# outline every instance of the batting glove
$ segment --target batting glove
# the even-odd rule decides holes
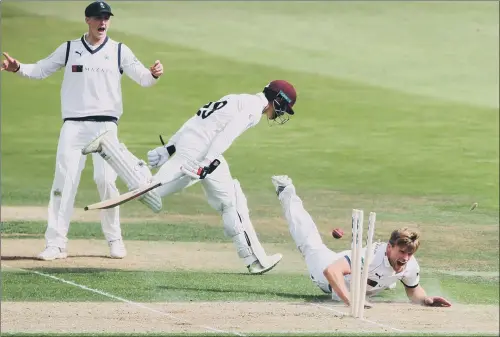
[[[209,174],[213,172],[219,165],[220,161],[216,159],[212,161],[208,159],[206,159],[201,162],[194,160],[189,160],[181,167],[181,171],[185,174],[195,179],[203,179]]]
[[[159,167],[163,165],[175,151],[175,147],[173,145],[169,146],[161,146],[154,149],[148,152],[147,157],[148,155],[148,164],[153,168]]]

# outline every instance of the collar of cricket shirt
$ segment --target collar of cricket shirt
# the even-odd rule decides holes
[[[87,33],[86,33],[81,37],[81,41],[83,45],[90,54],[94,54],[101,50],[106,44],[108,42],[109,38],[107,35],[106,38],[104,40],[97,48],[93,49],[90,48],[88,43],[86,40]]]
[[[269,103],[263,92],[259,92],[258,94],[257,92],[257,96],[260,98],[263,105],[262,109],[263,108],[264,109]]]
[[[392,267],[389,261],[387,256],[387,252],[385,252],[384,255],[384,263],[385,267],[392,268]]]
[[[385,243],[384,252],[384,259],[383,257],[384,265],[385,267],[393,269],[392,268],[392,267],[387,256],[387,249],[388,243]]]

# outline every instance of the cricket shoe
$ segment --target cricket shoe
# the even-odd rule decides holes
[[[127,254],[124,243],[121,239],[117,239],[119,240],[114,240],[109,242],[110,252],[110,257],[116,259],[120,259],[124,258]]]
[[[282,258],[282,254],[278,253],[268,257],[269,265],[265,267],[257,260],[248,266],[247,265],[248,271],[252,274],[263,274],[272,269],[280,262]]]
[[[49,261],[57,259],[63,259],[67,258],[67,251],[64,249],[54,246],[47,246],[44,251],[40,253],[37,257],[40,260]]]
[[[109,131],[106,131],[100,135],[95,139],[85,146],[81,151],[83,155],[86,155],[91,153],[100,152],[102,149],[100,142],[101,139],[106,136]]]
[[[272,176],[272,182],[276,190],[277,195],[279,196],[279,195],[287,186],[292,185],[292,179],[290,178],[286,175],[281,175],[277,176]]]

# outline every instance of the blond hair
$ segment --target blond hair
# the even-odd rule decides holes
[[[418,250],[420,243],[419,239],[420,235],[417,231],[405,227],[392,231],[389,242],[393,247],[397,245],[398,247],[405,248],[406,251],[411,254],[415,253]]]

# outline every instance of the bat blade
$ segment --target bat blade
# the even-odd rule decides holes
[[[162,185],[162,183],[158,182],[153,182],[153,183],[140,187],[136,189],[123,194],[115,198],[109,199],[83,207],[85,211],[91,210],[106,209],[113,208],[134,199],[139,197],[144,194]]]
[[[106,209],[113,208],[129,201],[135,199],[148,192],[158,187],[169,183],[178,179],[185,175],[180,172],[172,178],[166,181],[154,182],[143,186],[136,189],[123,194],[115,198],[106,200],[86,206],[84,209],[86,211],[91,210]],[[191,179],[185,188],[191,186],[199,181],[199,179]]]

